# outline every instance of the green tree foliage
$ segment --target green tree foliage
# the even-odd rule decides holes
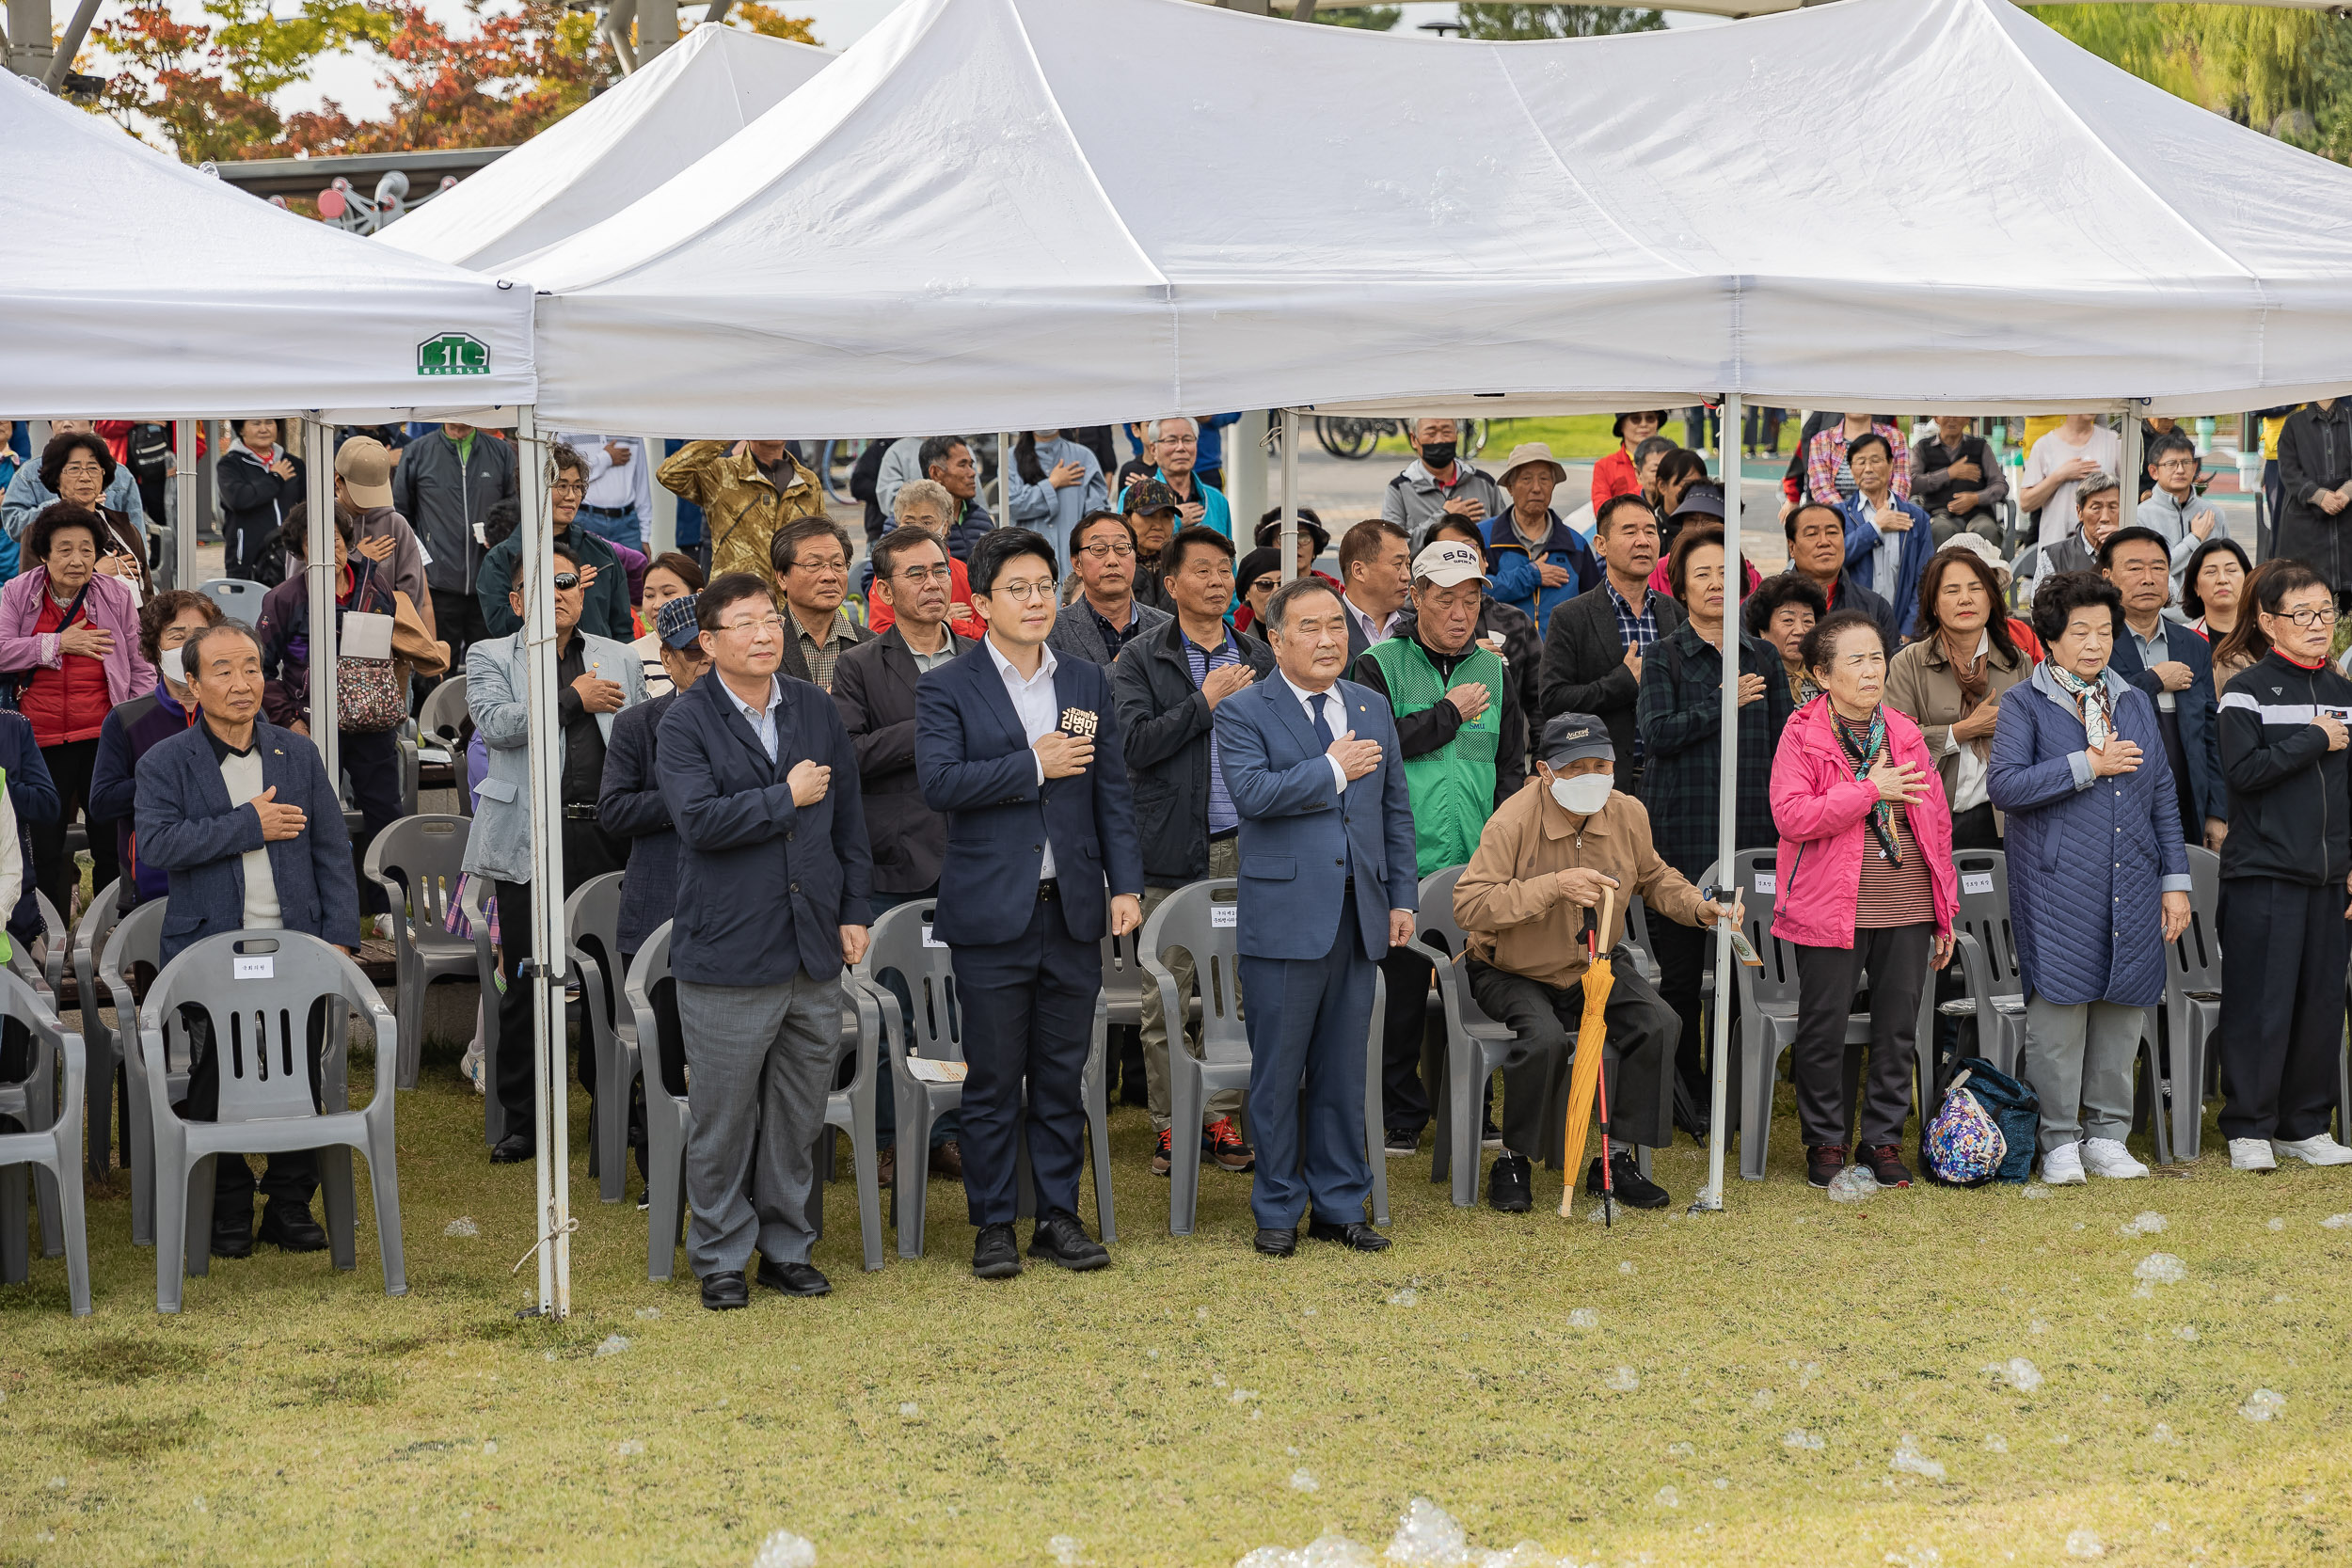
[[[1463,37],[1483,40],[1521,40],[1595,37],[1657,30],[1666,25],[1662,12],[1655,8],[1592,5],[1487,3],[1481,1],[1459,6]]]
[[[1318,9],[1310,19],[1313,23],[1330,25],[1382,32],[1392,30],[1403,15],[1400,6],[1362,6]],[[1273,8],[1278,14],[1288,14],[1288,10],[1277,1]]]
[[[2312,69],[2314,59],[2330,47],[2342,57],[2346,23],[2314,11],[2255,6],[2169,3],[2053,5],[2028,8],[2037,18],[2085,49],[2189,102],[2266,132],[2278,128],[2296,139],[2294,129],[2343,101],[2351,84],[2340,69],[2331,84]]]

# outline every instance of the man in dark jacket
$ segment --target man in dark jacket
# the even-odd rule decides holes
[[[1805,577],[1824,593],[1831,610],[1852,609],[1867,613],[1879,625],[1890,660],[1899,645],[1896,612],[1890,602],[1856,582],[1845,564],[1847,552],[1846,515],[1839,507],[1808,500],[1797,506],[1785,519],[1784,528],[1789,549],[1790,569]]]
[[[154,746],[138,764],[137,833],[145,860],[167,871],[169,906],[158,956],[165,966],[205,937],[251,928],[296,930],[355,951],[359,940],[358,905],[341,802],[314,745],[260,719],[263,688],[259,647],[244,626],[225,623],[196,634],[182,650],[204,721]],[[261,1238],[291,1251],[323,1250],[328,1240],[308,1210],[318,1178],[314,1150],[271,1155],[259,1189],[268,1201],[260,1227]],[[211,1247],[215,1257],[246,1257],[252,1248],[254,1176],[241,1155],[216,1161]],[[191,1120],[212,1119],[218,1112],[218,1020],[210,1028],[191,1027],[196,1054],[185,1112]],[[313,1011],[310,1044],[314,1102],[321,1013]]]
[[[558,442],[550,451],[555,475],[549,493],[553,546],[564,549],[575,564],[594,578],[582,583],[580,631],[624,643],[635,639],[628,578],[610,542],[574,524],[586,490],[587,464],[574,449]],[[486,629],[475,638],[510,636],[522,626],[512,606],[512,585],[520,552],[520,537],[512,534],[482,555],[473,584],[478,623]],[[445,619],[439,627],[442,638],[453,641]],[[438,570],[438,554],[427,576]]]
[[[462,669],[468,647],[492,634],[477,592],[485,549],[476,532],[493,504],[518,496],[518,469],[514,448],[494,435],[462,423],[444,423],[439,430],[410,442],[391,471],[392,506],[407,520],[431,560],[426,568],[437,636],[450,644],[453,660]],[[575,477],[581,487],[568,496],[574,513],[585,494],[585,463]],[[498,607],[504,607],[506,577],[498,578],[493,596]]]
[[[796,519],[780,529],[770,543],[771,564],[785,605],[785,646],[781,673],[830,690],[837,660],[845,651],[872,640],[872,635],[842,609],[849,581],[850,541],[846,530],[823,516]]]
[[[264,565],[286,514],[305,498],[304,464],[285,452],[278,443],[278,424],[275,419],[250,419],[238,423],[238,439],[230,443],[215,466],[215,478],[221,506],[225,576],[274,584],[278,575]]]
[[[1072,570],[1081,585],[1080,591],[1057,616],[1048,643],[1057,654],[1109,666],[1129,644],[1168,625],[1172,612],[1137,600],[1139,560],[1133,522],[1111,512],[1100,511],[1084,515],[1071,531]],[[1168,591],[1155,569],[1152,586],[1164,596]]]
[[[935,896],[946,847],[946,820],[923,801],[914,765],[916,689],[921,677],[971,649],[973,641],[955,635],[948,623],[953,567],[939,535],[904,524],[882,536],[872,550],[875,598],[891,609],[895,618],[885,632],[844,651],[834,668],[833,696],[854,751],[872,859],[870,910],[874,919],[903,902]],[[877,1077],[876,1129],[881,1156],[880,1186],[890,1192],[896,1178],[895,1086],[885,1069]],[[932,1174],[961,1180],[961,1115],[951,1108],[931,1123],[929,1168]]]
[[[183,663],[183,646],[199,631],[223,620],[223,614],[211,598],[189,590],[169,590],[145,602],[139,611],[141,653],[160,673],[156,689],[111,709],[102,729],[92,772],[89,807],[94,816],[117,823],[119,863],[125,870],[119,911],[125,913],[141,902],[167,896],[168,877],[162,867],[140,862],[136,834],[136,768],[150,749],[197,723],[195,702]],[[18,776],[16,761],[7,761],[13,802],[22,821],[26,807],[14,796]],[[44,821],[55,819],[55,790],[51,787],[52,808]],[[40,775],[44,787],[50,784],[44,768]]]
[[[2163,614],[2172,600],[2168,542],[2155,531],[2136,525],[2110,533],[2099,549],[2100,569],[2122,594],[2126,628],[2116,640],[2110,663],[2116,673],[2148,694],[2155,709],[2177,794],[2185,843],[2219,849],[2229,814],[2228,791],[2221,779],[2216,739],[2217,693],[2214,687],[2210,646],[2203,635]]]
[[[1144,918],[1179,888],[1198,879],[1238,876],[1238,816],[1225,788],[1212,715],[1219,703],[1274,669],[1272,653],[1260,640],[1232,630],[1223,616],[1232,598],[1234,547],[1226,536],[1200,525],[1181,530],[1167,547],[1165,582],[1177,608],[1175,620],[1130,644],[1109,670],[1134,792],[1145,875]],[[1141,1035],[1150,1110],[1158,1142],[1152,1161],[1154,1174],[1168,1175],[1172,1157],[1168,1060],[1169,1034],[1156,986],[1143,987]],[[1222,1169],[1250,1170],[1255,1157],[1232,1124],[1242,1098],[1236,1089],[1215,1091],[1202,1110],[1202,1148]],[[1166,956],[1180,997],[1189,995],[1196,976],[1191,955],[1177,950]]]
[[[816,1233],[814,1154],[839,1052],[843,966],[863,960],[866,947],[870,858],[852,748],[833,702],[813,685],[778,676],[787,632],[781,610],[763,578],[734,571],[718,577],[698,595],[697,619],[714,670],[673,703],[660,728],[662,790],[678,831],[678,893],[670,955],[691,1080],[686,1182],[692,1213],[687,1243],[706,1308],[723,1311],[749,1304],[744,1275],[755,1244],[761,1255],[757,1281],[788,1296],[824,1295],[831,1284],[808,1260]]]
[[[2352,683],[2327,662],[2337,612],[2330,585],[2305,562],[2291,559],[2266,563],[2254,608],[2273,651],[2230,680],[2219,705],[2219,758],[2233,807],[2220,853],[2223,990],[2217,1041],[2224,1104],[2218,1120],[2233,1170],[2270,1170],[2281,1155],[2316,1164],[2352,1164],[2352,1154],[2327,1132],[2344,1035],[2347,895],[2352,889],[2352,735],[2343,718],[2352,707]]]
[[[1602,584],[1554,610],[1547,627],[1541,683],[1544,717],[1570,711],[1598,715],[1609,728],[1623,786],[1631,794],[1637,786],[1643,757],[1635,723],[1635,711],[1645,657],[1655,641],[1681,625],[1686,616],[1674,599],[1651,592],[1647,581],[1658,561],[1659,536],[1657,515],[1639,496],[1612,497],[1597,521],[1594,543],[1606,573]],[[1838,520],[1838,550],[1843,561],[1843,517]]]
[[[2347,508],[2352,506],[2352,400],[2333,399],[2308,404],[2286,418],[2277,441],[2281,497],[2272,557],[2307,560],[2327,578],[2341,610],[2352,606],[2352,542],[2346,541]]]

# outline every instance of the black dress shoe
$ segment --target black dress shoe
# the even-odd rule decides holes
[[[1009,1278],[1018,1275],[1022,1270],[1014,1227],[1009,1224],[991,1224],[980,1227],[976,1242],[972,1270],[976,1277],[986,1279]]]
[[[1253,1244],[1257,1252],[1271,1257],[1289,1257],[1295,1254],[1298,1234],[1295,1227],[1258,1227]]]
[[[1111,1259],[1106,1248],[1088,1235],[1076,1216],[1061,1211],[1052,1211],[1038,1217],[1028,1252],[1030,1257],[1045,1259],[1071,1272],[1086,1272],[1106,1266]]]
[[[272,1198],[265,1204],[259,1230],[259,1238],[289,1252],[308,1253],[326,1249],[329,1244],[328,1235],[312,1217],[307,1206],[299,1207]]]
[[[775,1263],[763,1258],[755,1274],[756,1281],[764,1287],[793,1296],[820,1296],[831,1292],[830,1281],[819,1270],[805,1262]]]
[[[225,1222],[216,1219],[213,1227],[209,1249],[213,1257],[224,1259],[243,1259],[250,1257],[254,1244],[250,1217],[248,1213]]]
[[[532,1161],[535,1156],[535,1148],[532,1140],[520,1135],[510,1134],[492,1147],[489,1157],[493,1164],[513,1164]]]
[[[701,1277],[701,1304],[707,1309],[716,1311],[741,1309],[748,1306],[749,1296],[744,1275],[741,1271],[717,1271]]]
[[[1642,1210],[1661,1210],[1671,1202],[1670,1195],[1661,1187],[1642,1176],[1630,1151],[1619,1150],[1610,1156],[1610,1179],[1615,1201]],[[1586,1187],[1589,1195],[1601,1196],[1603,1192],[1600,1159],[1597,1157],[1589,1163]]]
[[[1507,1152],[1497,1157],[1490,1167],[1488,1189],[1488,1204],[1495,1211],[1511,1213],[1525,1213],[1532,1210],[1531,1164],[1525,1157]]]
[[[1314,1240],[1337,1242],[1359,1252],[1373,1253],[1387,1250],[1392,1242],[1369,1224],[1359,1221],[1342,1223],[1312,1220],[1309,1226],[1309,1235]]]

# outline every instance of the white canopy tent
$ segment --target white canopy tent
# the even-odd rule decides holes
[[[709,23],[699,26],[656,60],[450,191],[410,213],[376,236],[381,245],[479,271],[491,271],[613,214],[731,137],[821,71],[834,56],[825,50]]]

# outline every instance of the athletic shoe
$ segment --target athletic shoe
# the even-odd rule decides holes
[[[1386,1157],[1391,1159],[1413,1157],[1418,1151],[1419,1134],[1392,1128],[1386,1132],[1384,1138],[1384,1152]]]
[[[1167,1177],[1170,1175],[1172,1164],[1172,1129],[1164,1129],[1159,1132],[1154,1153],[1151,1162],[1152,1172],[1156,1176]]]
[[[1254,1150],[1236,1132],[1230,1117],[1220,1117],[1202,1128],[1203,1151],[1211,1155],[1218,1167],[1231,1172],[1247,1172],[1253,1169],[1255,1162]]]
[[[2044,1153],[2042,1158],[2042,1177],[2044,1183],[2052,1186],[2086,1184],[2087,1180],[2084,1170],[2081,1145],[2069,1142]]]
[[[1816,1188],[1826,1189],[1847,1164],[1847,1151],[1844,1146],[1807,1146],[1807,1183]]]
[[[2233,1138],[2228,1141],[2231,1169],[2269,1173],[2278,1167],[2271,1140],[2257,1138]]]
[[[2090,1175],[2110,1180],[2131,1180],[2146,1178],[2150,1174],[2149,1167],[2133,1157],[2121,1140],[2102,1138],[2085,1139],[2081,1147],[2081,1164]]]
[[[1662,1209],[1671,1202],[1670,1196],[1664,1189],[1641,1175],[1631,1151],[1618,1150],[1610,1155],[1609,1186],[1605,1193],[1616,1201],[1642,1210]],[[1604,1196],[1601,1160],[1596,1156],[1589,1164],[1585,1186],[1589,1196]]]
[[[481,1040],[475,1040],[469,1044],[461,1060],[461,1071],[478,1096],[485,1093],[485,1053]]]
[[[2272,1140],[2271,1148],[2277,1158],[2293,1158],[2315,1166],[2332,1166],[2352,1164],[2352,1149],[2338,1143],[2328,1134],[2324,1132],[2310,1138],[2291,1141]]]
[[[1503,1146],[1502,1136],[1489,1111],[1482,1116],[1482,1147],[1486,1149],[1501,1149]]]
[[[1494,1160],[1489,1171],[1488,1204],[1496,1211],[1508,1213],[1525,1213],[1532,1210],[1531,1164],[1525,1157],[1506,1152]]]
[[[1881,1186],[1900,1188],[1912,1185],[1912,1175],[1900,1160],[1899,1147],[1892,1145],[1864,1146],[1858,1150],[1858,1162],[1867,1167]]]

